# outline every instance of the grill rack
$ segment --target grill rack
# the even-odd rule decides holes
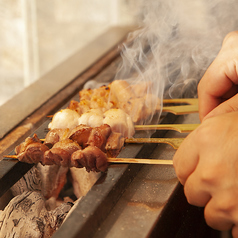
[[[164,237],[219,237],[219,233],[206,226],[203,216],[203,209],[191,206],[187,203],[183,193],[183,189],[177,180],[172,166],[156,166],[154,169],[160,173],[161,180],[156,181],[158,190],[162,193],[158,193],[159,201],[155,208],[150,204],[143,204],[135,201],[133,193],[137,193],[136,184],[140,187],[141,183],[140,177],[150,168],[150,165],[129,164],[112,164],[109,168],[107,173],[102,175],[85,197],[82,198],[66,221],[62,225],[58,231],[53,235],[53,238],[94,237],[98,238],[103,237],[122,237],[123,235],[127,237],[155,237],[159,236]],[[0,197],[28,171],[34,166],[14,160],[5,159],[0,162]],[[125,157],[146,158],[151,157],[171,159],[174,151],[170,146],[150,144],[143,145],[135,144],[126,145],[118,157]],[[119,61],[118,52],[113,54],[106,66],[100,67],[97,73],[83,79],[77,79],[72,83],[77,85],[79,90],[85,81],[94,78],[95,80],[110,81],[114,76]],[[133,211],[141,210],[137,205],[145,205],[149,215],[153,215],[153,219],[141,223],[142,219],[135,219],[136,215],[130,213],[126,221],[130,220],[133,222],[126,225],[122,221],[124,216],[122,207],[128,205],[137,207]],[[163,115],[160,123],[166,124],[173,123],[184,123],[186,118],[168,113]],[[34,131],[40,138],[44,138],[49,121],[44,119],[44,122]],[[63,106],[68,105],[69,100],[78,96],[75,89],[73,90],[74,97],[66,96],[62,102],[58,102],[52,111],[56,111]],[[163,137],[175,132],[161,131],[157,131],[151,136],[158,137]],[[149,135],[144,131],[136,133],[138,137],[144,137]],[[66,91],[74,86],[65,87]],[[137,217],[143,216],[144,212],[141,216],[138,212]],[[10,154],[14,154],[13,150]],[[108,57],[107,54],[104,59]]]

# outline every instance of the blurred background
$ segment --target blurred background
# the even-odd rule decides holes
[[[101,34],[114,25],[135,25],[140,15],[140,1],[132,0],[67,0],[53,0],[49,1],[45,0],[0,0],[0,97],[0,106],[20,91],[49,71],[58,64],[66,59]]]
[[[180,0],[91,0],[49,0],[0,0],[0,106],[16,94],[88,44],[113,26],[143,26],[136,32],[132,46],[128,47],[123,52],[123,66],[117,74],[118,78],[126,78],[131,70],[136,70],[140,80],[149,80],[158,83],[156,90],[162,93],[165,86],[169,88],[170,97],[181,97],[181,93],[189,82],[194,82],[195,88],[197,83],[209,65],[215,58],[227,33],[238,28],[238,7],[237,0],[198,0],[194,1]],[[149,53],[144,51],[144,44],[149,46]]]

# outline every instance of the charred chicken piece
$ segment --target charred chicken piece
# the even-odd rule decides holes
[[[90,145],[95,146],[102,150],[104,152],[106,152],[105,146],[108,138],[111,133],[111,127],[109,125],[105,124],[104,125],[97,127],[93,128],[89,136],[87,143],[87,145]]]
[[[18,155],[18,160],[22,162],[31,163],[37,163],[40,161],[42,161],[42,159],[44,156],[45,150],[46,152],[49,148],[45,145],[44,144],[43,145],[35,133],[32,138],[28,137],[29,138],[26,138],[25,142],[24,142],[15,148],[16,155],[17,153]]]
[[[105,171],[107,168],[107,155],[115,158],[120,151],[124,143],[124,138],[121,133],[112,132],[111,128],[108,124],[104,124],[94,128],[83,125],[78,126],[72,130],[66,129],[51,129],[46,136],[44,144],[38,139],[37,135],[34,135],[33,138],[27,138],[25,142],[24,142],[16,148],[17,157],[20,161],[28,163],[40,163],[44,165],[56,165],[66,167],[75,167],[80,168],[85,167],[87,171]]]
[[[69,133],[69,129],[68,128],[66,129],[62,129],[56,128],[51,130],[47,133],[47,134],[45,138],[44,144],[48,146],[50,148],[52,148],[53,145],[61,140],[62,140],[66,139]]]
[[[83,150],[78,150],[73,153],[71,157],[71,166],[74,167],[80,168],[81,167],[85,167],[88,172],[91,171],[99,172],[100,171],[104,172],[106,171],[108,166],[107,159],[107,155],[98,148],[98,147],[90,145]]]
[[[65,139],[65,140],[60,141],[55,144],[54,145],[50,150],[48,150],[44,153],[44,157],[41,163],[45,165],[54,165],[52,164],[60,165],[64,167],[70,167],[71,162],[71,156],[73,153],[74,152],[78,150],[81,150],[81,148],[76,142],[69,139]]]
[[[16,145],[15,152],[17,154],[18,154],[25,151],[28,145],[34,143],[41,143],[41,142],[37,135],[35,134],[34,133],[33,137],[27,137],[24,142],[17,146]]]
[[[82,148],[85,148],[87,144],[89,136],[92,130],[92,127],[89,127],[85,125],[78,125],[80,126],[76,126],[70,133],[68,138],[72,140],[77,142]]]
[[[104,114],[105,117],[103,121],[104,124],[108,124],[113,132],[117,132],[121,133],[124,137],[129,137],[129,138],[133,136],[135,132],[133,123],[129,115],[126,113],[121,109],[111,109],[107,111]]]
[[[121,133],[113,132],[112,132],[108,138],[106,143],[105,148],[106,151],[108,156],[111,157],[116,157],[119,153],[124,144],[124,138]]]

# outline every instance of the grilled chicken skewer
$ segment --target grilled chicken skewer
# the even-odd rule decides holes
[[[196,98],[179,98],[175,99],[163,99],[163,104],[173,104],[184,103],[188,105],[169,106],[164,106],[162,110],[165,112],[170,112],[176,115],[181,114],[193,113],[198,112],[198,99]],[[52,115],[47,116],[50,118],[51,118],[54,116]],[[72,108],[71,110],[73,110]]]
[[[168,165],[173,165],[173,161],[171,160],[164,160],[152,159],[148,159],[132,158],[108,158],[108,162],[113,163],[128,163],[145,164],[151,164]]]
[[[87,171],[105,171],[107,168],[108,159],[108,154],[116,158],[124,143],[124,139],[120,133],[112,132],[110,126],[106,124],[99,127],[93,128],[82,125],[79,126],[70,131],[69,129],[53,129],[47,133],[44,143],[41,142],[39,138],[35,134],[32,138],[28,137],[23,143],[16,147],[15,151],[17,155],[17,160],[28,163],[36,163],[40,162],[44,165],[49,165],[56,164],[65,167],[75,167],[80,168],[85,167]],[[181,142],[181,138],[176,141],[172,138],[170,139],[162,138],[152,139],[146,138],[144,140],[140,139],[126,139],[125,143],[165,143],[170,144],[175,148],[177,148]]]
[[[157,125],[136,125],[134,126],[135,130],[175,130],[181,133],[187,133],[192,131],[196,129],[199,125],[200,124],[159,124]]]
[[[173,161],[171,160],[164,160],[152,159],[130,158],[107,158],[107,162],[112,163],[128,163],[145,164],[155,164],[168,165],[172,165],[173,163]],[[18,159],[17,156],[18,155],[6,155],[5,158]]]
[[[172,146],[174,149],[178,149],[181,144],[182,143],[184,139],[182,138],[130,138],[123,141],[126,143],[133,143],[137,144],[148,143],[155,143],[160,144],[160,143],[164,144],[168,144]],[[43,139],[42,141],[44,141]]]

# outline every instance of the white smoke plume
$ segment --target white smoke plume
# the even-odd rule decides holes
[[[209,65],[215,58],[221,46],[223,39],[228,32],[238,29],[238,2],[235,0],[194,0],[190,1],[186,0],[140,0],[141,8],[140,15],[141,19],[140,28],[129,36],[135,38],[132,45],[124,45],[124,49],[122,54],[123,62],[116,76],[116,79],[127,79],[130,74],[137,75],[131,80],[137,83],[141,81],[150,81],[155,82],[156,87],[148,89],[161,98],[164,96],[164,90],[168,89],[170,97],[192,96],[186,90],[187,86],[194,86],[195,92],[197,83],[202,76]]]
[[[141,82],[153,82],[153,86],[147,88],[147,95],[152,94],[158,96],[162,105],[162,98],[196,97],[197,84],[205,72],[220,50],[225,35],[231,31],[238,30],[238,0],[139,0],[135,2],[140,5],[138,14],[139,24],[138,30],[132,32],[129,36],[128,44],[124,44],[122,48],[122,63],[115,76],[115,79],[124,79],[133,84],[137,84]],[[144,122],[146,124],[150,122],[155,114],[159,120],[161,112],[156,114],[156,109],[158,101],[152,101],[147,98],[144,105],[152,112],[151,116]]]

